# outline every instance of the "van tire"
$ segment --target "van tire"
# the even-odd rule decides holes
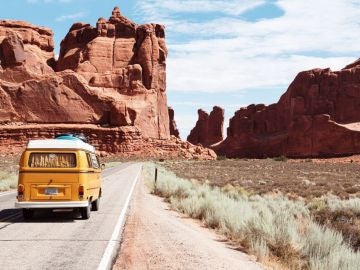
[[[23,208],[22,210],[23,214],[23,218],[26,220],[28,220],[32,218],[34,214],[34,210],[30,209],[27,209]]]
[[[90,218],[91,204],[89,203],[90,204],[86,207],[84,207],[80,208],[80,211],[82,219],[84,219],[85,220]]]
[[[100,198],[97,199],[91,203],[92,207],[91,210],[93,211],[97,211],[99,210],[100,202]]]

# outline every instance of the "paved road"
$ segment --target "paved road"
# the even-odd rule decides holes
[[[79,212],[58,212],[52,213],[46,212],[38,213],[31,221],[24,221],[20,210],[14,209],[15,193],[5,195],[0,194],[0,269],[100,269],[107,265],[107,259],[111,259],[114,254],[113,249],[119,246],[119,232],[123,224],[121,217],[126,213],[125,208],[137,177],[141,169],[141,164],[124,164],[108,169],[103,172],[103,194],[99,212],[92,212],[89,220],[81,220]]]

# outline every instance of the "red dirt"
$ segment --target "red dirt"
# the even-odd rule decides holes
[[[200,270],[205,269],[245,269],[249,270],[254,269],[263,269],[259,264],[251,260],[252,257],[235,250],[229,246],[218,236],[213,232],[200,226],[195,221],[183,217],[173,211],[168,210],[168,205],[161,200],[161,198],[148,194],[146,188],[143,183],[139,183],[134,198],[123,236],[123,241],[118,258],[113,269],[183,269],[196,269]]]

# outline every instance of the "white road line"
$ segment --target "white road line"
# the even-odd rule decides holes
[[[141,166],[137,175],[133,183],[127,198],[126,199],[124,206],[118,219],[116,225],[109,241],[106,248],[99,265],[97,269],[100,270],[104,270],[111,269],[113,260],[116,254],[114,254],[116,250],[117,249],[115,249],[119,242],[118,239],[120,233],[125,221],[126,215],[132,195],[142,169],[142,166]]]
[[[16,194],[16,191],[10,191],[6,192],[0,192],[0,197],[9,195]]]

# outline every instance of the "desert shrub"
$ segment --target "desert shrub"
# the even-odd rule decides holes
[[[266,260],[269,256],[270,252],[266,242],[263,238],[258,238],[260,239],[253,239],[250,241],[249,252],[256,255],[260,260]]]
[[[315,211],[319,211],[324,209],[328,206],[327,205],[324,199],[324,198],[322,198],[316,197],[312,199],[308,204],[308,208],[311,210]]]
[[[218,155],[217,158],[218,161],[225,160],[227,159],[227,157],[223,155]]]
[[[222,189],[179,178],[171,172],[159,166],[158,180],[156,194],[165,197],[170,203],[172,208],[190,216],[201,220],[207,226],[217,230],[228,238],[265,261],[270,257],[275,257],[291,269],[360,269],[360,255],[352,250],[344,240],[340,232],[318,225],[311,217],[308,206],[304,200],[291,200],[280,193],[262,196],[257,195],[251,196],[238,195],[236,190],[232,185]],[[154,164],[145,164],[144,169],[145,178],[153,180]],[[344,205],[350,208],[358,206],[356,201],[350,201]],[[332,208],[340,207],[334,202],[330,202]]]
[[[313,218],[320,224],[324,225],[337,231],[341,233],[345,241],[356,251],[360,251],[360,226],[359,228],[360,220],[360,198],[353,198],[345,200],[342,200],[335,196],[331,195],[327,195],[320,198],[325,206],[317,209],[313,209],[312,214]]]
[[[6,191],[11,189],[15,189],[17,186],[17,176],[15,173],[11,173],[2,171],[1,173],[0,171],[0,191]]]
[[[344,269],[342,270],[360,269],[360,253],[352,251],[344,242],[341,234],[325,227],[319,225],[312,222],[309,224],[308,229],[304,237],[305,241],[302,250],[302,254],[309,257],[308,267],[315,270],[326,269],[331,270]]]
[[[239,198],[240,197],[249,197],[251,193],[244,188],[240,186],[234,186],[230,184],[226,184],[225,186],[221,187],[221,191],[226,193],[231,197],[235,199]]]
[[[287,157],[283,155],[282,156],[274,157],[273,160],[275,161],[279,161],[286,162],[287,161]]]
[[[112,161],[110,162],[106,162],[105,164],[105,168],[112,168],[118,166],[122,164],[122,162],[116,161]]]
[[[328,197],[324,197],[326,201],[327,205],[332,212],[334,212],[340,210],[349,210],[358,215],[360,215],[360,198],[351,198],[347,200],[342,200],[337,197],[333,196],[326,196]]]

